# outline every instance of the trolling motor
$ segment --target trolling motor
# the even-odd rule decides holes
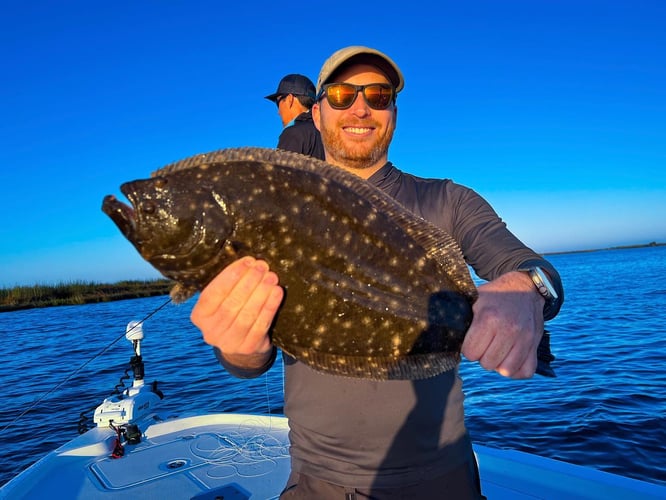
[[[133,343],[134,355],[130,360],[130,366],[133,372],[133,384],[123,392],[105,399],[102,404],[97,407],[94,413],[94,421],[98,427],[116,427],[132,423],[149,414],[156,403],[164,396],[158,389],[156,380],[151,386],[144,385],[144,366],[141,355],[140,344],[144,336],[141,322],[131,321],[127,324],[125,337]]]

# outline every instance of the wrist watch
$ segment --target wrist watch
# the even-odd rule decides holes
[[[519,269],[519,271],[527,272],[534,284],[538,292],[545,300],[544,311],[550,308],[558,300],[558,295],[550,279],[541,267],[536,266],[525,269]]]

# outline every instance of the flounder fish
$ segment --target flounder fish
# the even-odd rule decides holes
[[[421,218],[360,177],[311,157],[279,150],[256,148],[225,149],[184,159],[154,172],[150,178],[124,183],[120,189],[134,207],[127,206],[111,195],[105,196],[102,208],[147,261],[165,276],[177,282],[170,295],[180,303],[202,289],[229,263],[246,255],[264,259],[278,275],[286,296],[270,329],[271,341],[286,353],[317,370],[331,374],[378,380],[427,378],[454,368],[459,363],[461,345],[472,318],[472,306],[478,293],[458,245],[449,234]]]

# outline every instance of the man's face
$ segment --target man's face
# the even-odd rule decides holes
[[[291,110],[291,105],[293,102],[294,97],[289,94],[279,96],[276,100],[276,103],[283,127],[284,127],[291,121],[293,112]]]
[[[328,162],[346,169],[366,179],[387,162],[388,150],[396,126],[397,108],[393,104],[384,110],[371,109],[360,91],[350,108],[339,110],[333,109],[325,97],[313,106],[312,113],[315,125],[320,130]],[[340,73],[335,79],[335,83],[349,83],[357,85],[365,85],[375,83],[389,83],[387,77],[373,66],[360,64],[351,66]]]

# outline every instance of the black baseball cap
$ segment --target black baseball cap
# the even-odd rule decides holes
[[[272,102],[276,102],[278,97],[287,94],[308,96],[314,98],[315,98],[315,87],[312,81],[306,76],[298,74],[289,74],[282,78],[275,93],[274,93],[264,97]]]

